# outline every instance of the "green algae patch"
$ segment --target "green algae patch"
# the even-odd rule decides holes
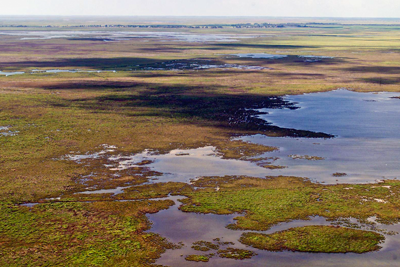
[[[364,253],[378,250],[381,248],[378,244],[384,241],[384,236],[374,232],[346,228],[342,227],[326,226],[306,226],[304,227],[292,228],[287,230],[274,233],[269,235],[257,233],[244,233],[241,237],[239,241],[244,244],[260,249],[274,251],[281,251],[285,250],[305,252],[338,253],[345,253],[349,252],[358,253]]]
[[[280,223],[298,219],[307,220],[312,216],[320,216],[332,220],[337,220],[343,218],[356,218],[362,223],[370,223],[367,218],[376,216],[378,223],[391,224],[400,222],[400,202],[396,194],[400,189],[400,182],[394,180],[379,184],[349,185],[344,184],[332,185],[313,184],[309,180],[293,177],[270,177],[266,179],[234,176],[224,177],[205,177],[194,181],[193,185],[200,188],[186,195],[187,199],[182,200],[181,210],[187,212],[226,214],[240,213],[244,215],[235,218],[236,223],[226,226],[231,229],[258,230],[267,230],[272,226]]]
[[[204,262],[208,262],[209,260],[213,255],[189,255],[185,257],[186,262],[187,261]]]
[[[155,234],[143,232],[150,229],[150,223],[144,214],[149,213],[154,213],[172,206],[174,201],[164,200],[162,201],[109,202],[83,203],[56,203],[35,205],[33,208],[21,207],[10,204],[1,204],[0,209],[0,266],[116,266],[148,266],[164,252],[166,248],[174,247],[163,238]]]
[[[229,248],[222,250],[218,250],[218,253],[219,257],[224,258],[228,258],[232,259],[241,260],[248,259],[256,255],[258,255],[257,254],[249,250],[233,248]]]

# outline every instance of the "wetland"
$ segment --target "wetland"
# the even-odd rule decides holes
[[[0,41],[0,169],[0,266],[287,266],[397,266],[400,253],[400,180],[399,83],[398,79],[400,54],[393,41],[400,36],[396,26],[348,25],[342,28],[239,28],[158,29],[150,32],[137,29],[71,29],[53,30],[36,28],[19,30],[3,28]]]

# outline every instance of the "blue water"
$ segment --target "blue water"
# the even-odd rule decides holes
[[[345,138],[372,138],[376,139],[385,138],[400,138],[400,101],[391,97],[400,95],[397,93],[359,93],[346,90],[336,90],[331,92],[308,94],[293,96],[288,96],[286,100],[297,103],[300,108],[296,110],[286,109],[262,109],[270,113],[261,117],[275,125],[287,128],[291,128],[329,133]]]
[[[279,158],[273,164],[288,167],[285,169],[273,170],[272,175],[289,175],[307,177],[314,181],[332,183],[366,183],[384,179],[391,179],[400,178],[400,99],[392,98],[400,93],[359,93],[346,90],[337,90],[329,92],[308,94],[293,96],[288,96],[284,99],[297,104],[298,109],[262,109],[266,114],[259,117],[280,127],[321,132],[335,135],[335,138],[328,139],[304,138],[267,137],[263,135],[248,136],[240,139],[265,145],[279,147],[279,150],[268,155]],[[292,159],[289,155],[305,155],[321,157],[325,160]],[[334,177],[332,174],[338,172],[348,174],[342,177]]]

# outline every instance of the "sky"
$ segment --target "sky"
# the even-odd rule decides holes
[[[74,15],[126,16],[263,16],[286,17],[383,17],[396,18],[400,17],[400,0],[0,0],[0,15],[59,15],[63,16]]]

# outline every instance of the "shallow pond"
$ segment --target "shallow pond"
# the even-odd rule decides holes
[[[172,40],[190,42],[234,42],[244,38],[254,38],[259,36],[243,34],[200,34],[180,32],[161,32],[119,31],[82,31],[76,30],[78,31],[0,31],[0,35],[6,35],[19,37],[22,40],[35,40],[58,39],[66,39],[84,41],[102,41],[106,42],[115,41],[122,41],[134,38],[154,38],[168,40]]]
[[[321,182],[338,183],[357,183],[374,182],[378,180],[400,178],[400,100],[392,97],[400,95],[395,93],[359,93],[346,90],[336,90],[331,92],[308,94],[285,97],[288,101],[296,103],[299,109],[262,109],[261,111],[269,113],[259,117],[280,127],[321,132],[336,135],[331,139],[295,138],[278,138],[259,135],[244,137],[240,139],[260,144],[279,147],[279,151],[268,153],[274,157],[279,157],[273,164],[287,166],[288,168],[271,171],[275,175],[291,175],[309,178]],[[308,160],[301,156],[318,157],[322,160]],[[334,177],[338,173],[343,175],[339,177]]]
[[[289,57],[289,55],[280,54],[276,54],[256,53],[243,53],[239,54],[231,54],[240,58],[265,59],[281,59]],[[324,59],[333,59],[334,57],[327,56],[307,55],[295,55],[290,57],[295,57],[300,59],[304,62],[310,63],[313,62],[319,62],[323,60]]]
[[[145,165],[153,170],[164,174],[156,178],[161,182],[166,182],[170,181],[179,182],[187,182],[200,176],[213,176],[236,175],[244,175],[258,177],[265,177],[270,172],[264,168],[260,167],[253,163],[246,161],[223,159],[216,151],[215,147],[209,146],[193,149],[173,150],[166,154],[155,154],[151,151],[145,151],[141,153],[129,156],[117,155],[108,158],[110,162],[116,162],[110,169],[114,171],[120,171],[134,167],[140,167],[144,161],[149,162]]]
[[[72,70],[62,69],[58,69],[42,70],[36,69],[29,72],[20,72],[22,71],[14,72],[6,72],[0,71],[0,75],[10,76],[15,75],[21,75],[27,73],[32,74],[51,73],[94,73],[111,72],[115,73],[117,71],[115,70],[82,70],[76,69]]]
[[[10,128],[12,127],[8,126],[0,126],[0,137],[3,136],[14,136],[18,134],[20,132],[18,131],[11,131]]]
[[[0,75],[9,76],[16,75],[20,75],[26,73],[24,72],[6,72],[0,71]]]
[[[31,74],[42,73],[93,73],[110,72],[117,72],[114,70],[82,70],[76,69],[72,70],[60,69],[42,70],[41,70],[36,69],[31,71]]]
[[[235,64],[207,64],[197,63],[175,62],[163,62],[161,63],[156,64],[153,66],[136,66],[136,68],[131,70],[176,70],[174,71],[183,70],[194,70],[217,69],[232,69],[253,70],[261,70],[272,69],[270,68],[258,66],[241,65]]]
[[[245,58],[262,59],[280,59],[288,57],[288,55],[278,55],[274,54],[258,53],[243,53],[239,54],[233,54],[233,55],[241,58]]]

